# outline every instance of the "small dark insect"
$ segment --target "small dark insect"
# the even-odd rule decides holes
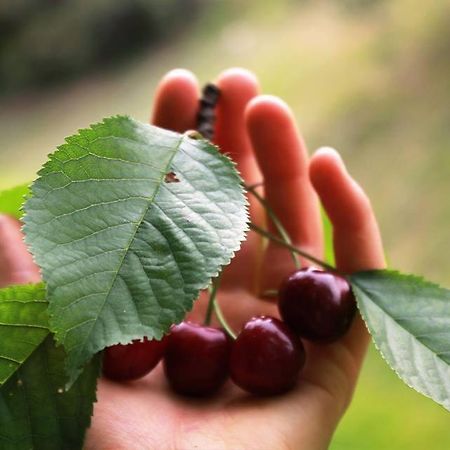
[[[169,183],[176,183],[181,181],[179,180],[174,172],[169,172],[165,175],[164,182]]]
[[[211,140],[214,135],[214,127],[216,118],[215,109],[220,95],[220,91],[218,87],[211,83],[207,83],[202,90],[202,96],[199,102],[199,110],[197,116],[197,130],[207,139]]]

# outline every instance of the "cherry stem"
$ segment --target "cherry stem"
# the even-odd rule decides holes
[[[275,226],[280,236],[284,242],[290,246],[292,246],[292,242],[288,233],[277,216],[275,212],[269,204],[257,191],[255,185],[250,186],[244,186],[260,203],[264,208]],[[296,268],[298,270],[301,266],[300,261],[297,253],[290,248],[290,252]]]
[[[217,318],[220,324],[227,334],[234,340],[236,340],[237,336],[231,328],[225,319],[222,312],[220,307],[216,299],[214,299],[212,303],[213,303],[214,311]]]
[[[218,277],[213,280],[212,281],[211,285],[209,288],[209,294],[210,294],[206,313],[204,323],[205,326],[209,326],[211,322],[213,310],[214,310],[214,303],[220,281],[221,274],[219,274]]]
[[[263,290],[262,294],[261,294],[263,298],[276,298],[278,295],[278,290],[274,289],[268,289],[264,291]]]
[[[227,334],[234,340],[236,339],[236,335],[231,328],[227,322],[216,299],[217,292],[220,284],[221,278],[222,273],[220,273],[212,282],[209,288],[210,297],[209,298],[204,324],[205,326],[209,326],[211,322],[213,310],[218,320],[218,321]]]
[[[244,184],[244,186],[247,190],[251,190],[256,188],[259,187],[264,186],[264,183],[262,182],[257,182],[255,183],[254,183],[250,185],[248,185]]]
[[[333,272],[338,272],[334,267],[302,250],[286,242],[282,239],[265,230],[258,226],[253,223],[250,223],[249,226],[252,230],[274,242],[280,245],[285,247],[301,256],[326,269]]]

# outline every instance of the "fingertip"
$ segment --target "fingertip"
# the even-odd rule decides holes
[[[329,159],[330,158],[336,161],[341,161],[339,162],[343,163],[342,157],[336,149],[332,147],[326,146],[324,146],[317,149],[314,154],[314,157],[319,158],[325,158]]]
[[[311,156],[309,169],[311,182],[317,190],[320,190],[338,177],[340,177],[347,172],[345,165],[338,151],[331,147],[321,147]]]
[[[329,147],[322,147],[317,150],[311,159],[309,169],[311,182],[324,203],[326,198],[332,199],[329,203],[341,202],[343,208],[347,203],[360,206],[357,209],[364,215],[371,211],[371,206],[370,201],[366,194],[360,185],[350,174],[339,152],[333,148]],[[355,214],[355,223],[359,217]]]
[[[259,178],[246,127],[244,113],[248,102],[259,93],[259,84],[255,75],[251,72],[245,69],[239,68],[232,68],[224,71],[216,78],[216,83],[220,91],[219,100],[217,106],[217,118],[214,138],[214,142],[221,148],[222,152],[228,153],[237,163],[242,175],[247,181]]]
[[[250,129],[257,128],[269,121],[273,128],[291,126],[295,125],[295,118],[290,108],[281,98],[271,95],[259,95],[251,100],[248,104],[245,113],[247,123]]]
[[[254,86],[258,86],[259,82],[257,76],[251,71],[245,68],[239,67],[234,67],[223,70],[216,79],[216,83],[224,85],[228,83],[233,83],[237,79],[246,81]]]
[[[361,201],[363,200],[368,202],[368,198],[361,187],[350,174],[347,169],[346,165],[339,152],[335,149],[331,147],[320,147],[313,155],[310,161],[310,176],[313,186],[317,189],[329,189],[334,190],[337,196],[341,192],[352,192],[352,195],[359,196]]]
[[[259,95],[250,101],[245,112],[246,126],[253,145],[254,151],[267,183],[274,183],[279,184],[281,180],[293,179],[302,176],[306,170],[308,157],[305,144],[297,127],[295,118],[289,106],[280,98],[272,95]]]
[[[337,151],[327,146],[316,151],[311,160],[309,170],[311,181],[333,225],[334,243],[336,258],[339,268],[347,272],[351,272],[370,268],[383,267],[384,261],[381,239],[371,203],[364,191],[348,172],[342,159]]]
[[[195,128],[198,105],[199,90],[198,81],[195,75],[188,70],[179,68],[170,71],[162,78],[156,90],[154,108],[151,121],[154,125],[180,132],[184,132],[188,129]]]
[[[254,73],[244,68],[235,67],[227,69],[220,74],[216,80],[216,83],[222,93],[221,97],[225,102],[228,99],[235,101],[240,98],[240,103],[247,103],[252,98],[258,94],[259,90],[259,81]]]
[[[194,73],[187,69],[181,68],[175,68],[166,73],[161,80],[161,84],[165,83],[170,82],[174,79],[178,81],[188,81],[193,85],[197,85],[198,81]]]

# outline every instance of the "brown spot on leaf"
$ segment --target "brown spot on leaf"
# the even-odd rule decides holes
[[[176,183],[181,181],[179,180],[174,172],[170,172],[165,175],[164,182],[169,183]]]

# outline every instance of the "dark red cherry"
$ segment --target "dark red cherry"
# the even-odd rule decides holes
[[[207,396],[216,392],[225,382],[228,377],[228,364],[231,342],[225,332],[221,329],[188,322],[183,322],[172,327],[164,357],[164,369],[166,377],[173,390],[180,394],[192,396]]]
[[[145,337],[142,341],[136,340],[129,344],[124,345],[120,344],[114,345],[105,349],[103,359],[103,374],[108,378],[119,381],[125,381],[134,380],[142,377],[151,371],[156,366],[163,356],[167,341],[167,336],[160,340],[149,340]]]
[[[281,316],[291,329],[300,336],[312,341],[332,342],[344,335],[350,326],[356,309],[356,303],[349,284],[346,279],[334,273],[315,269],[309,268],[295,271],[282,282],[279,292],[279,309]]]
[[[259,395],[272,395],[282,393],[292,388],[297,382],[299,373],[305,362],[305,352],[301,342],[284,323],[276,318],[262,316],[253,318],[246,323],[233,345],[230,360],[230,375],[233,382],[248,392]]]

